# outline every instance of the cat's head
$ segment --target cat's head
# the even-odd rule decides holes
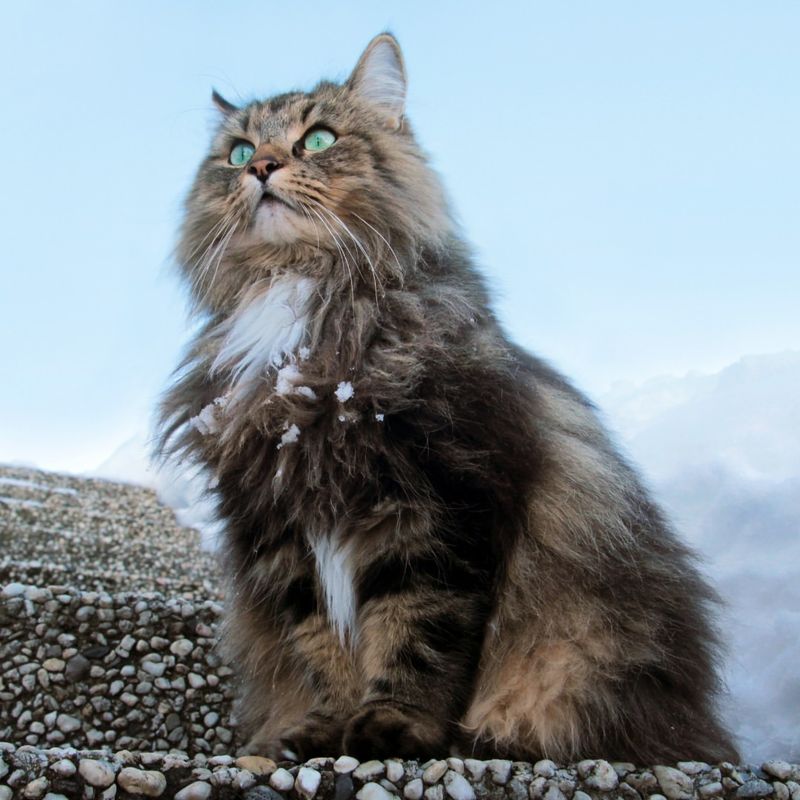
[[[368,45],[345,84],[322,82],[309,92],[292,92],[237,107],[214,92],[213,98],[222,118],[208,154],[201,165],[187,201],[187,212],[177,253],[198,298],[213,307],[245,290],[250,282],[293,263],[316,259],[350,279],[367,281],[402,279],[403,263],[414,263],[413,253],[438,244],[450,232],[451,224],[439,181],[426,162],[405,119],[406,73],[399,45],[390,34],[380,34]]]

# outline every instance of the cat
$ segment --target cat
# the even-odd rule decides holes
[[[712,618],[717,598],[628,463],[614,447],[589,401],[552,367],[510,342],[491,310],[484,283],[451,216],[439,179],[428,165],[405,116],[406,72],[398,43],[389,33],[370,42],[346,83],[326,83],[238,107],[213,92],[220,122],[188,198],[176,256],[202,324],[160,406],[160,453],[202,464],[213,476],[229,582],[225,645],[241,681],[240,723],[249,740],[244,751],[271,756],[433,757],[450,753],[565,761],[593,757],[640,762],[737,760],[734,745],[716,716],[718,646]]]

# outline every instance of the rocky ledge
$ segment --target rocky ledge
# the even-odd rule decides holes
[[[215,650],[222,600],[216,560],[201,548],[198,533],[181,527],[148,489],[12,467],[0,467],[0,799],[41,800],[162,797],[182,800],[241,797],[250,800],[382,800],[478,800],[601,800],[689,800],[693,798],[766,798],[800,800],[800,766],[775,761],[753,768],[691,762],[647,768],[592,759],[564,767],[545,760],[532,764],[501,760],[357,761],[349,757],[312,759],[303,765],[236,754],[240,743],[231,705],[235,694],[234,675]]]

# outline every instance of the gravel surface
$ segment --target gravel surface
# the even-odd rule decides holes
[[[250,800],[400,800],[611,800],[710,800],[714,798],[800,800],[800,766],[777,761],[751,768],[690,762],[646,768],[591,759],[566,767],[547,761],[531,764],[501,760],[359,761],[349,757],[313,759],[301,765],[251,756],[236,757],[239,743],[232,705],[234,694],[233,673],[214,650],[222,608],[219,577],[213,556],[201,549],[198,533],[181,527],[148,489],[20,468],[0,467],[0,799],[44,800],[159,797],[186,800],[241,797]]]

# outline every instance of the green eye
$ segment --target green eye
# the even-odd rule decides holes
[[[326,149],[335,143],[336,137],[334,133],[327,129],[321,128],[313,130],[307,134],[304,140],[304,148],[309,151],[321,151]]]
[[[238,142],[232,149],[229,156],[229,163],[235,166],[241,166],[247,163],[252,157],[256,149],[250,144],[246,142]]]

